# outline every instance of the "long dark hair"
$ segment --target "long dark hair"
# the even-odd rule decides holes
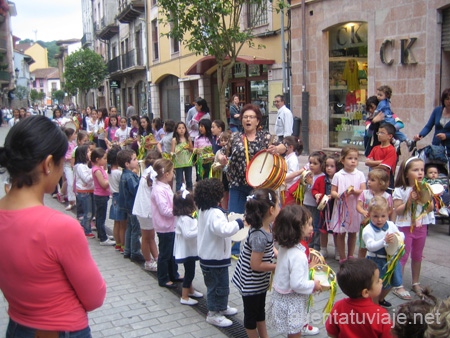
[[[179,125],[184,125],[186,131],[184,136],[189,144],[190,138],[190,136],[187,127],[185,123],[181,121],[178,121],[176,125],[173,132],[173,138],[177,139],[176,140],[176,144],[180,143],[180,136],[177,131]]]
[[[147,133],[148,136],[151,132],[152,134],[152,129],[151,122],[148,116],[142,116],[139,120],[139,135],[143,135],[144,131],[143,127],[141,125],[140,121],[141,119],[145,119],[146,120],[148,124],[147,125],[147,129],[145,130]]]
[[[197,105],[201,106],[201,112],[208,113],[210,111],[208,106],[206,100],[202,98],[197,98],[195,101],[196,104],[197,102]]]
[[[200,135],[199,133],[199,137],[207,137],[210,141],[211,145],[213,143],[212,136],[211,128],[212,124],[210,120],[208,119],[203,119],[199,121],[199,126],[204,126],[206,132],[205,135]]]
[[[275,207],[278,200],[276,193],[271,189],[257,189],[252,192],[250,196],[245,205],[245,219],[247,223],[251,225],[252,228],[258,229],[262,227],[262,223],[265,216],[271,207]]]
[[[24,186],[32,186],[37,182],[41,173],[38,169],[38,165],[50,155],[52,155],[54,163],[58,165],[65,155],[68,147],[67,139],[65,135],[57,125],[47,118],[41,115],[37,115],[28,117],[12,127],[8,133],[5,140],[4,146],[0,148],[0,167],[6,168],[9,173],[13,187],[21,188]]]

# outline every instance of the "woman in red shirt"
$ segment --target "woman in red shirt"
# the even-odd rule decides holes
[[[0,247],[0,269],[4,278],[0,278],[0,288],[9,304],[8,313],[10,317],[6,337],[35,337],[40,336],[51,337],[63,334],[74,334],[78,337],[91,337],[87,313],[101,306],[104,300],[106,289],[105,283],[90,253],[87,241],[79,224],[75,219],[43,205],[44,195],[53,191],[62,174],[65,154],[67,150],[67,142],[61,129],[44,116],[31,116],[12,127],[6,138],[4,147],[0,147],[0,170],[6,169],[9,173],[11,181],[11,189],[7,195],[0,200],[0,231],[3,243]]]

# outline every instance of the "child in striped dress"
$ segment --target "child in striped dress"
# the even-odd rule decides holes
[[[244,309],[244,325],[249,337],[268,337],[265,320],[265,300],[270,281],[270,272],[275,270],[276,264],[272,263],[273,256],[276,256],[276,249],[274,248],[271,224],[280,211],[280,207],[276,193],[270,189],[258,189],[248,196],[245,208],[245,220],[251,227],[240,256],[231,282],[237,287],[243,299]]]

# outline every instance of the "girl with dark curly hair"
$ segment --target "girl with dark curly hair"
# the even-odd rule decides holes
[[[274,227],[274,239],[280,244],[273,283],[274,290],[272,295],[271,304],[268,310],[268,321],[270,326],[276,328],[279,332],[288,334],[288,337],[297,337],[307,322],[307,305],[310,294],[316,291],[322,291],[319,280],[309,280],[309,274],[308,259],[305,253],[306,249],[300,242],[301,240],[312,236],[313,232],[312,219],[310,212],[304,206],[296,205],[287,205],[279,214],[275,220]]]

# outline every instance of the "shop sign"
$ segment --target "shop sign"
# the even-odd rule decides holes
[[[414,44],[418,38],[413,37],[408,39],[400,39],[400,62],[402,65],[415,64],[417,63],[411,50],[411,48]],[[391,66],[394,62],[394,58],[387,59],[386,55],[388,50],[394,47],[394,40],[386,39],[382,44],[380,48],[380,58],[382,63],[386,65]]]
[[[330,50],[339,50],[344,48],[359,47],[367,47],[367,35],[368,27],[367,23],[362,23],[354,22],[352,23],[348,23],[336,28],[329,31],[330,37],[330,47],[329,45]]]
[[[115,89],[120,88],[120,81],[118,81],[112,80],[114,81],[110,81],[110,87],[111,89]]]

